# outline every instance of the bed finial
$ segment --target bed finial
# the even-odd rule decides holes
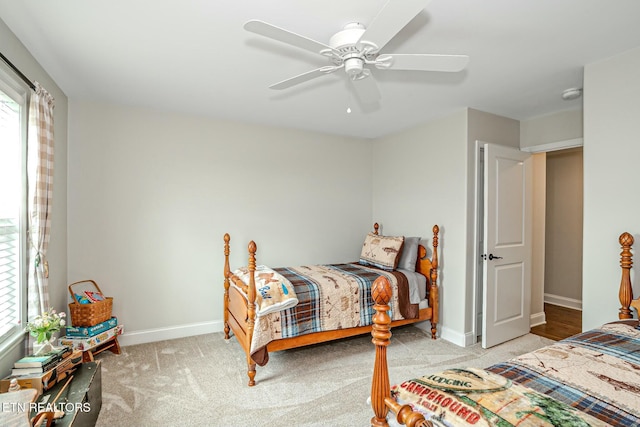
[[[631,248],[634,242],[634,238],[629,232],[623,232],[619,238],[619,242],[622,248],[620,263],[622,270],[622,274],[619,291],[619,300],[621,304],[621,307],[619,311],[619,319],[632,319],[633,317],[631,310],[629,308],[633,299],[633,294],[630,276],[630,270],[633,265]]]
[[[379,234],[379,225],[376,221],[376,223],[374,223],[374,234],[377,235]]]

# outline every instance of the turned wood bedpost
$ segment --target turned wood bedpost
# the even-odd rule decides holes
[[[376,221],[376,223],[374,223],[374,234],[377,235],[379,234],[379,225]]]
[[[224,238],[224,253],[225,257],[224,268],[223,275],[224,273],[224,339],[228,340],[230,338],[229,336],[230,328],[228,323],[228,319],[229,313],[228,314],[229,300],[229,288],[230,284],[229,279],[230,267],[229,263],[230,245],[229,246],[230,239],[230,235],[227,233],[225,233]]]
[[[256,260],[255,255],[257,248],[254,241],[250,241],[248,247],[249,255],[248,262],[249,280],[247,296],[248,300],[247,304],[248,310],[247,317],[247,360],[248,368],[249,386],[255,386],[256,365],[255,363],[251,358],[250,352],[251,346],[251,342],[255,325],[256,312],[255,308],[256,292],[255,280]]]
[[[384,276],[380,276],[374,281],[371,293],[373,299],[375,303],[374,308],[376,312],[373,317],[372,336],[372,341],[376,348],[375,355],[375,359],[371,391],[371,404],[375,415],[371,420],[371,426],[387,427],[386,415],[388,411],[385,401],[386,398],[390,398],[390,386],[388,372],[386,351],[389,344],[391,335],[390,328],[391,319],[387,312],[391,309],[388,304],[392,295],[392,290],[388,281]]]
[[[430,289],[429,293],[430,305],[432,308],[431,329],[432,339],[436,339],[437,325],[439,318],[439,291],[437,283],[438,275],[438,239],[439,229],[438,225],[434,225],[433,230],[433,243],[432,266],[430,274]]]
[[[619,291],[619,298],[621,305],[619,312],[619,319],[630,319],[634,317],[629,307],[633,298],[633,294],[630,276],[630,270],[633,265],[631,247],[634,242],[633,236],[626,232],[620,235],[619,242],[622,248],[620,263],[622,270],[622,274]]]
[[[374,367],[371,391],[371,404],[375,415],[371,420],[371,427],[389,427],[386,418],[390,408],[398,421],[408,427],[434,427],[431,422],[425,420],[423,415],[418,412],[414,412],[409,405],[400,405],[391,397],[386,350],[390,342],[391,333],[390,328],[391,319],[387,312],[391,309],[388,304],[392,295],[392,288],[385,276],[380,276],[374,282],[371,292],[376,312],[373,317],[372,336],[372,341],[376,348]]]

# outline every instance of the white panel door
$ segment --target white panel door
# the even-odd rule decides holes
[[[482,257],[484,262],[483,289],[483,322],[482,347],[487,348],[526,334],[530,331],[531,264],[532,250],[531,242],[532,230],[531,220],[532,210],[532,160],[529,154],[512,148],[491,144],[484,144],[484,248]]]

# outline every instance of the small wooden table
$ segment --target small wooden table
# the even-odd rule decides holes
[[[106,350],[108,350],[115,354],[120,354],[121,352],[119,344],[117,339],[118,335],[114,335],[113,337],[93,348],[88,350],[83,351],[83,362],[93,362],[96,355]]]

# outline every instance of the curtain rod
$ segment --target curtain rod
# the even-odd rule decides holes
[[[24,75],[18,68],[1,53],[0,54],[0,58],[19,76],[32,90],[36,90],[35,84]]]

